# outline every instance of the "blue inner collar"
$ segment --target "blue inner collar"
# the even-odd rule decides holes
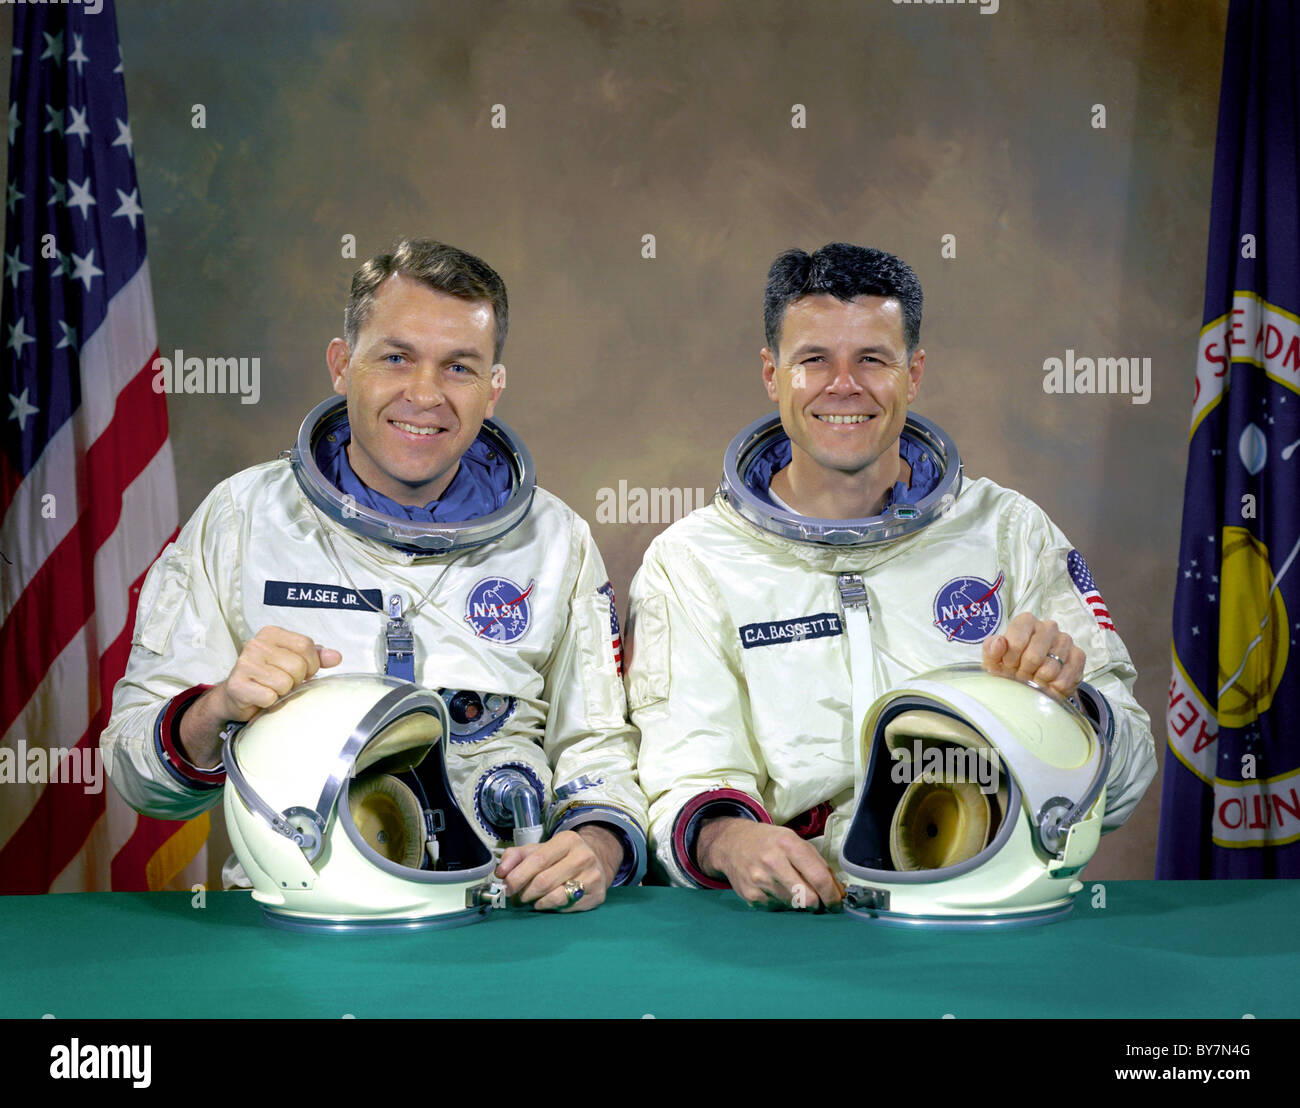
[[[912,469],[911,487],[900,480],[887,492],[882,512],[895,504],[915,504],[936,489],[942,476],[938,461],[927,448],[904,433],[899,437],[899,453]],[[753,457],[747,468],[743,478],[746,487],[773,507],[777,507],[771,496],[770,485],[773,475],[790,463],[792,451],[788,437],[783,433]]]
[[[441,498],[430,502],[423,507],[402,505],[365,485],[351,467],[346,451],[351,432],[345,420],[332,436],[323,436],[316,448],[316,461],[324,477],[344,494],[352,496],[358,504],[385,515],[414,522],[435,523],[465,522],[485,516],[504,506],[513,491],[515,482],[513,468],[498,447],[485,438],[482,430],[461,458],[457,471]]]

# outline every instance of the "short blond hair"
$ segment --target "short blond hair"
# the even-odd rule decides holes
[[[501,361],[508,327],[508,302],[505,284],[497,272],[476,256],[444,243],[428,239],[402,239],[387,253],[380,254],[365,262],[353,275],[344,321],[344,336],[350,349],[355,350],[360,330],[369,318],[378,288],[387,278],[398,274],[419,282],[432,289],[469,301],[488,301],[494,312],[494,361]]]

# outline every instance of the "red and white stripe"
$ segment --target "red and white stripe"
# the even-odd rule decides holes
[[[81,404],[22,482],[1,459],[0,492],[5,503],[0,545],[12,563],[3,573],[0,643],[0,730],[3,746],[94,749],[110,715],[113,686],[125,670],[134,625],[136,600],[146,571],[177,531],[178,510],[164,396],[153,393],[151,365],[157,353],[150,278],[146,263],[110,302],[104,324],[84,342],[80,353]],[[145,888],[147,862],[181,825],[137,817],[105,779],[99,793],[88,792],[79,784],[5,783],[0,811],[0,893]],[[206,867],[201,852],[196,873]]]
[[[1103,629],[1116,630],[1101,595],[1095,591],[1088,591],[1083,594],[1084,598],[1090,609],[1096,621]]]

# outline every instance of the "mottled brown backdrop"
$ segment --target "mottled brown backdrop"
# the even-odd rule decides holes
[[[169,399],[183,520],[218,479],[288,447],[306,410],[327,394],[324,346],[339,332],[352,260],[342,256],[341,237],[354,234],[361,259],[403,234],[437,236],[481,255],[506,278],[512,301],[508,390],[498,411],[530,444],[542,483],[591,521],[621,600],[656,525],[595,524],[598,490],[618,486],[714,488],[729,437],[768,407],[758,376],[765,268],[781,249],[844,240],[880,246],[909,259],[925,285],[927,373],[916,408],[954,434],[970,472],[1017,488],[1038,501],[1085,553],[1140,671],[1138,698],[1156,718],[1161,758],[1175,564],[1196,336],[1199,327],[1226,0],[1002,0],[995,15],[974,6],[852,2],[423,2],[119,1],[118,14],[162,352],[261,358],[261,402],[196,395]],[[1066,353],[1151,358],[1152,400],[1043,393],[1043,360]],[[1152,877],[1160,778],[1124,830],[1105,840],[1090,877]],[[956,258],[941,258],[941,236],[955,235]],[[193,105],[204,105],[207,128],[193,128]],[[791,127],[794,105],[804,105],[806,128]],[[655,235],[656,257],[643,258],[643,235]],[[494,105],[504,105],[506,127],[493,128]],[[220,830],[214,840],[214,870],[226,846]]]

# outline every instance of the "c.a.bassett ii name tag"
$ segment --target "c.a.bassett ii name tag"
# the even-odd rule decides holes
[[[361,590],[325,583],[273,581],[269,580],[265,583],[263,603],[269,606],[328,608],[363,611],[372,613],[382,609],[382,592],[378,589]]]
[[[745,649],[800,641],[844,634],[840,616],[834,613],[825,612],[794,619],[748,624],[739,628],[742,645]]]

